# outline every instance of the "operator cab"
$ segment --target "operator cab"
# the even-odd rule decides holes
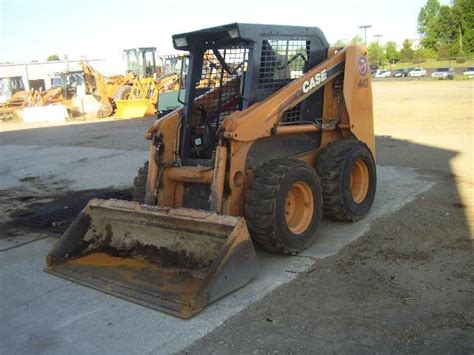
[[[181,121],[180,159],[191,165],[211,163],[218,139],[218,130],[224,119],[235,111],[239,111],[261,101],[327,58],[329,45],[320,29],[315,27],[279,26],[234,23],[227,25],[174,35],[173,44],[176,49],[189,51],[190,55],[186,78],[184,106]],[[284,114],[284,122],[295,123],[313,121],[322,115],[323,90],[319,90],[294,108]]]
[[[156,51],[156,47],[144,47],[140,48],[126,49],[123,52],[126,62],[127,68],[127,72],[131,72],[140,77],[151,77],[155,74],[157,69],[155,57]]]
[[[4,103],[12,99],[12,96],[16,93],[21,91],[25,91],[25,87],[23,81],[22,76],[13,76],[11,77],[6,77],[0,78],[0,103]]]
[[[55,73],[51,79],[51,89],[61,87],[64,99],[72,99],[75,95],[79,93],[84,96],[85,90],[84,75],[83,71],[71,71],[67,72],[63,72]]]

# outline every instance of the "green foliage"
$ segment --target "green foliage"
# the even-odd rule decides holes
[[[435,30],[438,17],[440,10],[440,5],[438,0],[428,0],[425,6],[421,7],[418,17],[418,31],[422,36],[421,42],[424,47],[429,48],[435,48],[437,43],[437,38]]]
[[[410,62],[412,61],[414,56],[414,52],[412,48],[411,47],[412,43],[407,39],[405,39],[403,43],[403,47],[400,51],[400,62]]]
[[[386,43],[385,54],[387,59],[390,60],[394,60],[396,61],[400,59],[400,52],[397,51],[397,45],[395,42],[391,41],[390,41]]]
[[[370,62],[375,64],[382,65],[386,60],[385,51],[382,45],[381,45],[377,42],[373,42],[368,45],[369,60]]]
[[[457,20],[453,13],[452,8],[448,6],[441,6],[440,8],[439,15],[436,20],[434,32],[438,41],[438,47],[444,44],[450,47],[455,43],[458,35]]]
[[[55,54],[53,55],[51,55],[47,57],[47,61],[56,61],[60,60],[59,56]]]
[[[461,53],[466,52],[470,53],[474,52],[474,1],[470,0],[454,0],[454,3],[452,9],[453,14],[456,20],[456,23],[458,27],[458,34],[459,52]]]
[[[353,45],[358,44],[364,44],[364,39],[359,35],[354,36],[349,43]]]
[[[413,53],[413,62],[416,64],[424,63],[427,59],[436,57],[436,51],[432,50],[426,48],[420,47]]]
[[[340,39],[336,41],[334,45],[334,47],[343,47],[347,46],[347,43],[343,40]]]
[[[440,5],[438,0],[427,0],[427,3],[420,10],[418,18],[418,31],[421,36],[421,43],[423,47],[428,49],[437,50],[439,58],[444,58],[448,56],[461,56],[474,51],[474,0],[451,0],[451,6],[445,5]]]
[[[450,47],[447,43],[443,43],[439,45],[438,50],[438,54],[437,59],[440,60],[448,60],[450,57]]]

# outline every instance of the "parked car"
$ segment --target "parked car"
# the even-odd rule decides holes
[[[466,69],[464,69],[463,74],[464,76],[468,76],[470,78],[474,78],[474,67],[469,67]]]
[[[409,74],[410,77],[425,77],[427,74],[426,70],[422,68],[416,68],[412,70],[411,70]]]
[[[453,68],[437,68],[431,75],[431,76],[433,79],[445,80],[453,80],[455,75],[454,70]]]
[[[392,76],[395,77],[407,77],[409,73],[408,69],[402,68],[400,69],[396,69],[398,70],[393,71]]]
[[[373,78],[375,76],[378,71],[378,65],[374,64],[370,64],[370,74]]]
[[[388,70],[381,70],[377,72],[375,76],[377,78],[386,78],[391,76],[391,72]]]

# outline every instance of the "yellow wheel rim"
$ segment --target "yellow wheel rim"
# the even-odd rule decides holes
[[[302,234],[310,226],[314,210],[314,201],[311,188],[304,181],[297,181],[290,189],[286,197],[285,206],[285,219],[289,230],[295,234]]]
[[[368,166],[363,160],[359,159],[354,165],[351,171],[350,183],[350,187],[353,199],[357,204],[361,204],[367,196],[369,189],[369,185],[370,179]]]

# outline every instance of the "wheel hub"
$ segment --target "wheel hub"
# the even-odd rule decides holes
[[[301,234],[310,226],[314,210],[314,201],[312,191],[308,184],[302,181],[297,181],[290,189],[286,197],[285,206],[285,219],[289,230],[295,234]]]
[[[350,183],[350,187],[353,199],[357,204],[361,204],[367,196],[369,189],[369,185],[370,179],[368,166],[363,160],[359,159],[354,165],[351,172]]]

